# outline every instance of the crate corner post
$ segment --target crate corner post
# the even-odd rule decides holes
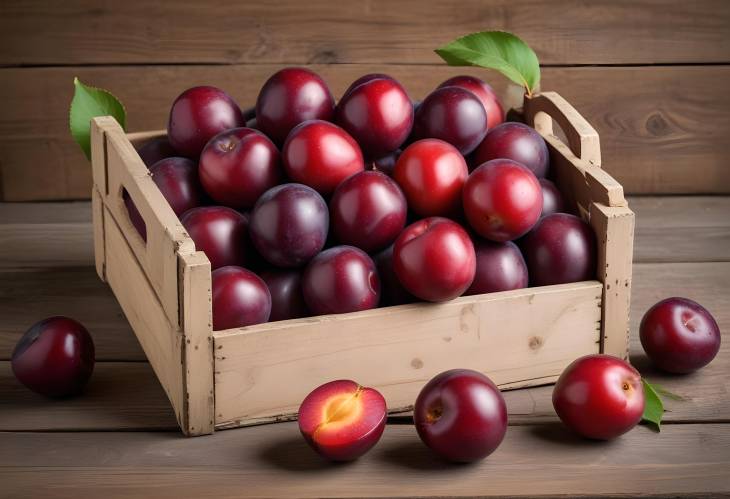
[[[182,346],[182,368],[184,399],[184,406],[180,423],[183,432],[188,436],[195,436],[213,433],[215,424],[214,385],[214,361],[212,327],[211,282],[211,264],[203,252],[179,255],[180,275],[180,320],[183,337]]]

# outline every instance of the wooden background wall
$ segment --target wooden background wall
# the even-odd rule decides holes
[[[326,78],[337,97],[355,77],[371,71],[387,72],[400,79],[414,97],[421,97],[446,77],[466,71],[462,68],[447,68],[432,50],[460,35],[486,29],[504,29],[518,34],[536,50],[543,66],[543,88],[560,92],[598,129],[602,139],[604,166],[632,193],[730,193],[730,1],[726,0],[583,0],[561,1],[523,0],[335,0],[248,1],[188,0],[163,1],[122,0],[0,1],[0,198],[7,200],[74,199],[89,197],[90,167],[66,130],[73,78],[111,90],[126,104],[130,131],[164,128],[170,103],[185,87],[207,83],[227,89],[243,107],[253,104],[260,86],[271,73],[284,65],[311,65]],[[481,75],[503,92],[507,85],[500,75],[471,70],[466,72]]]

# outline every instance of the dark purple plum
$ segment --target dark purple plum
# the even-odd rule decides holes
[[[312,259],[305,269],[302,280],[304,298],[308,308],[315,315],[344,313],[371,309],[377,307],[380,295],[380,282],[374,262],[364,251],[351,246],[336,246],[322,252]]]
[[[543,217],[530,232],[519,242],[527,264],[531,286],[541,286],[574,282],[596,279],[596,239],[592,228],[583,220],[573,215],[558,213]]]
[[[504,122],[505,118],[504,110],[495,92],[491,86],[480,79],[472,76],[463,75],[451,78],[440,84],[438,88],[453,86],[459,87],[472,92],[478,97],[484,107],[487,114],[487,127],[490,129]]]
[[[299,267],[305,264],[323,248],[327,238],[329,223],[329,218],[327,205],[321,195],[311,188],[301,184],[288,183],[272,188],[263,194],[257,202],[251,214],[250,229],[251,240],[259,253],[270,263],[279,267]]]
[[[249,270],[235,266],[225,266],[212,271],[212,304],[213,330],[222,330],[252,325],[267,322],[270,315],[272,303],[269,289],[261,278]]]
[[[351,89],[338,104],[336,110],[336,122],[358,142],[365,157],[371,159],[379,158],[399,148],[409,136],[413,125],[414,116],[412,103],[405,90],[398,82],[390,78],[373,78]]]
[[[529,284],[527,265],[517,245],[512,242],[500,243],[482,239],[475,241],[476,263],[476,272],[474,280],[464,295],[472,295],[526,288]]]
[[[167,136],[163,137],[157,137],[146,142],[137,149],[138,154],[145,164],[145,165],[149,167],[161,160],[165,158],[176,156],[178,155],[169,142]]]
[[[95,352],[93,340],[85,327],[77,321],[66,317],[56,316],[39,321],[28,329],[15,346],[11,359],[11,366],[14,374],[21,383],[34,392],[51,397],[61,397],[73,395],[81,392],[87,383],[93,371],[95,360]]]
[[[213,137],[202,151],[199,163],[199,172],[200,180],[207,193],[218,203],[237,209],[250,209],[262,193],[280,183],[283,176],[280,154],[277,148],[264,134],[249,128],[238,128],[225,131]]]
[[[522,123],[506,122],[489,130],[483,141],[474,152],[473,161],[474,167],[494,159],[509,159],[519,162],[528,168],[539,178],[545,177],[549,169],[549,155],[546,143],[540,134],[532,128]]]
[[[393,266],[393,244],[373,257],[381,283],[381,295],[380,306],[392,306],[410,303],[417,301],[417,298],[407,291],[403,286],[398,279]]]
[[[215,135],[225,130],[244,126],[245,122],[240,109],[234,100],[222,90],[211,86],[197,86],[189,89],[182,93],[174,102],[170,112],[168,124],[168,139],[173,148],[180,154],[197,160],[204,146]]]
[[[541,187],[543,198],[543,208],[540,216],[541,218],[552,214],[566,212],[566,207],[564,199],[561,193],[555,184],[551,181],[544,178],[540,178],[539,181]]]
[[[419,107],[415,115],[414,134],[417,138],[433,138],[440,139],[453,145],[463,155],[469,154],[482,142],[487,132],[487,114],[478,97],[469,91],[458,87],[442,87],[429,94]]]
[[[226,266],[244,266],[247,262],[246,254],[247,230],[247,221],[245,216],[230,208],[220,206],[197,207],[188,211],[181,217],[181,222],[194,242],[197,250],[204,252],[210,261],[212,270]]]
[[[276,271],[270,270],[261,272],[260,276],[264,281],[268,287],[271,295],[271,314],[269,320],[274,321],[284,320],[305,317],[309,314],[303,297],[301,279],[301,271],[297,269]]]
[[[405,197],[397,183],[385,174],[374,171],[364,171],[348,178],[337,187],[330,202],[330,216],[332,229],[339,243],[355,246],[369,253],[378,251],[393,243],[405,226],[407,214],[407,205]]]
[[[256,119],[258,129],[265,133],[275,144],[282,146],[289,133],[295,126],[305,121],[316,119],[330,121],[334,113],[334,99],[324,80],[315,73],[307,69],[293,67],[280,70],[269,78],[260,91],[256,105]]]
[[[379,171],[391,177],[392,177],[397,161],[402,151],[401,149],[398,149],[385,156],[373,161],[372,164],[372,168],[377,171]]]
[[[642,346],[653,363],[662,370],[673,373],[691,373],[709,364],[719,352],[721,341],[721,334],[717,323],[709,311],[699,304],[686,298],[672,297],[658,302],[647,311],[642,319],[640,327],[640,338]]]
[[[198,177],[198,167],[191,159],[180,157],[169,157],[161,160],[150,167],[150,175],[162,194],[178,217],[187,211],[203,204],[205,198],[205,194]],[[123,196],[124,201],[128,211],[130,219],[142,238],[146,242],[146,224],[125,189]]]

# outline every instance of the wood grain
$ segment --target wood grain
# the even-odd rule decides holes
[[[0,345],[0,360],[8,360],[15,345],[21,336],[34,322],[53,315],[67,315],[80,321],[88,328],[94,340],[97,360],[145,360],[144,354],[109,287],[99,279],[92,266],[80,268],[39,269],[30,271],[19,271],[5,270],[0,273]]]
[[[602,146],[603,168],[616,178],[628,193],[730,193],[730,176],[726,175],[726,152],[721,145],[730,132],[730,93],[726,92],[724,82],[730,80],[730,66],[670,67],[544,68],[542,85],[543,89],[559,91],[599,132]],[[164,129],[170,104],[183,89],[196,84],[212,84],[228,90],[244,107],[251,105],[265,79],[281,66],[260,64],[228,66],[172,66],[0,69],[0,103],[5,111],[0,116],[0,173],[6,201],[89,198],[91,190],[91,167],[68,133],[67,112],[73,89],[71,82],[76,75],[86,82],[110,89],[126,104],[130,130]],[[421,97],[446,78],[459,73],[487,74],[473,69],[444,66],[322,65],[312,67],[324,76],[338,96],[354,78],[366,73],[387,71],[404,83],[413,97]],[[486,74],[500,94],[505,95],[507,87],[504,77]]]
[[[587,497],[605,493],[626,497],[695,495],[716,497],[729,494],[730,446],[730,425],[674,425],[665,427],[660,435],[643,426],[611,442],[594,442],[576,438],[559,424],[511,427],[499,449],[486,460],[467,466],[450,465],[437,459],[421,443],[411,425],[388,426],[381,441],[371,452],[352,464],[337,466],[326,463],[307,447],[294,422],[222,432],[203,438],[185,439],[173,433],[70,433],[62,434],[0,433],[0,475],[5,493],[12,498],[32,490],[35,496],[56,497],[102,496],[107,497],[154,497],[209,496],[213,490],[216,498],[251,497],[381,497],[536,496]]]
[[[96,364],[93,375],[83,394],[73,398],[53,400],[34,393],[23,386],[13,377],[9,361],[0,361],[0,431],[43,431],[94,430],[98,431],[113,430],[167,430],[179,432],[174,413],[149,364],[138,362],[102,362]]]
[[[670,1],[646,0],[639,2],[600,0],[587,3],[579,0],[562,1],[559,9],[539,0],[459,0],[431,1],[347,0],[334,3],[326,0],[257,2],[232,2],[217,0],[202,3],[191,0],[154,4],[139,0],[100,4],[91,0],[77,0],[60,3],[43,0],[5,0],[0,11],[0,65],[48,65],[162,63],[256,63],[263,61],[282,63],[360,63],[397,64],[431,63],[438,60],[432,50],[461,35],[487,29],[514,31],[534,48],[543,64],[629,64],[730,62],[730,42],[726,36],[730,18],[730,8],[724,0]]]
[[[215,352],[215,407],[217,427],[232,427],[293,418],[303,397],[315,387],[334,379],[351,379],[379,390],[387,400],[391,412],[410,409],[422,385],[438,373],[455,368],[466,368],[484,372],[501,388],[517,388],[554,382],[565,367],[576,357],[599,352],[602,284],[596,281],[584,282],[459,298],[439,304],[416,304],[370,310],[339,317],[331,315],[261,325],[213,333]]]

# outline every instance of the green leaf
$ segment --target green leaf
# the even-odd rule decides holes
[[[663,397],[676,401],[685,401],[687,400],[683,397],[670,391],[663,387],[657,384],[653,384],[652,386],[657,393]]]
[[[516,36],[510,33],[499,31],[486,31],[466,35],[434,51],[451,66],[477,66],[497,70],[516,83],[524,87],[529,96],[535,90],[540,80],[540,68],[536,54],[526,43]]]
[[[113,116],[124,129],[126,124],[126,113],[124,107],[118,99],[105,90],[84,85],[78,78],[74,78],[75,91],[70,108],[69,124],[72,136],[82,149],[88,159],[90,159],[90,121],[93,117],[104,116]]]
[[[655,426],[656,431],[660,431],[661,420],[664,412],[663,404],[654,386],[642,379],[645,399],[645,408],[642,416],[642,420]]]

